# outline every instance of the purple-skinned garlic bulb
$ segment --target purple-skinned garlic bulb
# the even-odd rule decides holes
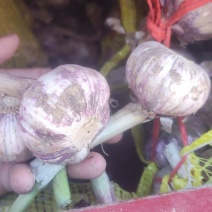
[[[199,66],[193,62],[183,57],[170,49],[155,41],[150,41],[141,44],[135,48],[128,59],[126,67],[126,77],[129,87],[140,103],[143,109],[156,114],[167,116],[173,116],[173,117],[190,115],[197,112],[205,103],[209,95],[211,84],[208,74]]]
[[[189,12],[185,15],[174,25],[172,27],[173,32],[175,33],[181,42],[182,45],[186,45],[188,43],[192,43],[196,41],[207,40],[211,39],[212,37],[212,27],[211,29],[212,21],[212,3],[208,3],[196,9]],[[167,4],[167,7],[171,9],[170,13],[173,14],[184,1],[185,0],[178,0],[172,1],[166,0]]]
[[[109,104],[109,97],[110,93],[108,84],[103,76],[95,70],[76,65],[62,65],[50,72],[38,78],[24,94],[22,100],[19,112],[19,128],[20,134],[23,139],[26,146],[32,151],[35,156],[45,162],[49,163],[66,165],[67,164],[80,162],[86,157],[89,152],[92,142],[95,138],[102,130],[108,121],[110,113]]]
[[[21,162],[26,160],[33,156],[31,152],[27,149],[23,142],[22,138],[20,136],[17,127],[18,129],[18,120],[17,122],[18,109],[20,105],[20,99],[2,94],[1,93],[0,100],[0,161],[8,162],[12,161],[16,161]]]

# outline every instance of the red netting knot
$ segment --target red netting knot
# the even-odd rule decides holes
[[[161,42],[165,40],[167,36],[167,29],[164,23],[164,21],[163,23],[161,19],[159,23],[155,23],[150,16],[148,16],[147,21],[147,27],[149,32],[152,36],[155,39],[159,42]]]
[[[147,27],[149,32],[152,36],[153,38],[159,42],[161,42],[165,45],[169,47],[170,43],[171,33],[171,26],[175,24],[178,21],[185,15],[190,12],[208,3],[212,3],[212,0],[184,0],[174,13],[169,18],[165,19],[163,16],[163,11],[160,4],[160,0],[147,0],[148,5],[150,10],[148,15],[147,18]]]

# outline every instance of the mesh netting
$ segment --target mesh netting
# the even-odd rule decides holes
[[[82,183],[71,182],[70,187],[72,195],[72,201],[70,205],[63,209],[66,209],[64,210],[70,209],[84,207],[97,204],[95,200],[95,198],[90,182]],[[53,194],[52,188],[49,185],[49,187],[40,192],[36,197],[32,203],[27,210],[27,212],[41,212],[39,211],[51,212],[58,211],[57,205]],[[0,211],[3,212],[7,212],[17,197],[17,195],[15,194],[9,194],[4,196],[3,196],[0,201]],[[117,198],[117,200],[127,200],[136,197],[136,194],[132,192],[128,192],[122,189],[119,185],[115,183],[114,186],[115,193]]]

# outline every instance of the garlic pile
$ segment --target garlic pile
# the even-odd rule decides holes
[[[0,97],[0,161],[24,161],[32,157],[32,153],[26,148],[19,134],[18,129],[18,124],[17,119],[18,109],[20,105],[20,99],[2,94]]]
[[[194,113],[202,107],[206,101],[210,92],[211,84],[209,77],[205,70],[204,70],[193,62],[186,59],[159,43],[154,41],[150,41],[141,44],[133,51],[128,59],[126,67],[126,76],[129,87],[137,98],[143,109],[156,114],[176,117],[189,115]]]
[[[64,165],[68,163],[76,163],[81,161],[86,157],[89,152],[91,144],[94,139],[100,132],[107,122],[110,114],[109,103],[109,87],[104,77],[96,71],[76,65],[63,65],[44,75],[39,78],[32,85],[23,95],[18,117],[19,125],[19,132],[26,146],[32,151],[35,156],[45,162]]]
[[[205,40],[212,38],[212,26],[211,28],[212,22],[212,3],[208,3],[194,10],[193,10],[181,18],[172,28],[174,33],[175,33],[182,43],[192,43],[196,41]],[[171,13],[174,13],[183,1],[185,0],[174,0],[171,4],[169,0],[168,6],[173,9]]]

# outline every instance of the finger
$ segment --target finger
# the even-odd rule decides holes
[[[31,68],[27,69],[0,69],[0,73],[8,74],[8,75],[20,77],[34,79],[36,79],[42,75],[50,71],[52,69],[48,68]]]
[[[121,142],[121,140],[123,137],[123,133],[120,134],[115,136],[107,141],[106,142],[106,143],[113,144],[118,143],[120,140]]]
[[[93,179],[101,175],[105,170],[106,166],[106,162],[102,155],[98,153],[94,152],[90,152],[86,159],[80,163],[78,164],[68,165],[67,168],[68,175],[72,178],[79,179]]]
[[[29,166],[25,164],[16,164],[12,166],[11,167],[9,171],[9,181],[11,190],[15,192],[20,194],[24,194],[30,192],[32,189],[34,185],[35,181],[34,176]]]
[[[12,57],[16,50],[17,50],[19,43],[19,39],[17,35],[15,34],[11,35],[10,35],[3,37],[0,38],[0,63],[2,63]]]
[[[1,162],[0,165],[0,195],[2,195],[12,190],[11,189],[9,178],[9,169],[11,168],[12,164],[10,163],[5,163]]]

